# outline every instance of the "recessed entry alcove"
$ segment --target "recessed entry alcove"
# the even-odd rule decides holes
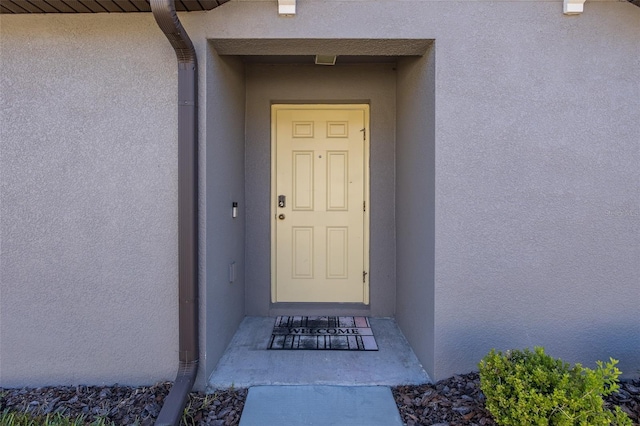
[[[206,86],[205,99],[201,100],[200,120],[206,120],[206,135],[201,138],[201,180],[206,183],[200,190],[205,215],[200,219],[207,238],[202,243],[206,267],[201,293],[204,300],[202,345],[206,350],[206,377],[210,375],[244,316],[273,317],[280,315],[357,315],[394,318],[428,373],[432,373],[433,360],[434,274],[435,122],[435,41],[408,39],[382,40],[350,39],[213,39],[208,41],[206,72],[200,83]],[[273,303],[271,289],[272,192],[271,187],[271,111],[274,104],[367,105],[369,110],[369,241],[369,303]],[[315,65],[315,55],[336,56],[335,65]],[[219,217],[228,216],[233,202],[239,202],[238,218],[220,222]],[[230,281],[230,264],[235,270]]]

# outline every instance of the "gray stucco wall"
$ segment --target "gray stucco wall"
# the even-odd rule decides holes
[[[397,297],[396,320],[429,374],[433,375],[435,370],[435,284],[434,280],[435,256],[435,145],[435,47],[433,43],[427,54],[420,58],[406,58],[398,62],[397,133],[396,231],[397,235]]]
[[[359,39],[414,38],[435,40],[436,67],[422,76],[435,75],[435,136],[434,253],[424,252],[430,245],[407,240],[406,225],[397,223],[398,254],[421,250],[410,259],[425,259],[426,265],[398,258],[397,314],[434,380],[473,369],[488,349],[544,345],[552,355],[590,365],[597,359],[617,357],[624,372],[632,375],[640,364],[639,329],[636,302],[640,297],[638,257],[639,249],[638,137],[640,126],[633,113],[640,108],[638,87],[640,12],[631,4],[619,2],[588,2],[581,16],[563,16],[561,2],[369,2],[364,9],[360,2],[303,3],[294,18],[278,18],[273,3],[259,2],[232,2],[201,18],[209,39]],[[399,195],[398,201],[408,201],[396,211],[429,205],[423,201],[410,202],[430,186],[428,182]],[[433,291],[433,300],[424,300],[424,306],[434,311],[414,316],[406,309],[415,296],[427,299]],[[410,154],[398,148],[398,180],[403,172]],[[413,122],[403,138],[405,144],[423,127]],[[422,173],[412,168],[416,182],[432,179],[426,166]],[[400,62],[398,73],[409,77],[414,63]],[[418,282],[412,278],[429,272],[433,255],[433,290],[428,277]],[[427,210],[424,223],[432,221]]]
[[[201,265],[201,276],[206,276],[200,292],[204,295],[201,305],[201,324],[205,325],[201,333],[202,349],[201,373],[198,379],[198,387],[202,388],[219,360],[245,314],[245,219],[247,208],[244,194],[245,128],[245,81],[243,65],[237,58],[220,58],[207,43],[202,43],[206,49],[200,56],[202,63],[206,62],[206,68],[200,67],[202,76],[206,76],[205,82],[206,102],[204,125],[206,129],[206,138],[201,138],[201,152],[207,153],[200,165],[207,175],[200,179],[206,182],[206,188],[201,189],[201,200],[206,203],[206,212],[203,243],[206,247],[206,259]],[[232,202],[238,202],[238,217],[232,218]],[[230,283],[230,266],[233,262],[235,271],[234,281]]]
[[[640,9],[626,2],[587,2],[582,16],[563,16],[561,2],[455,2],[439,1],[302,2],[294,18],[279,18],[272,1],[232,1],[210,12],[180,15],[200,57],[201,231],[201,309],[206,376],[245,312],[267,313],[267,302],[243,294],[263,278],[269,240],[255,241],[262,251],[253,251],[253,235],[265,239],[257,214],[268,203],[258,181],[267,168],[249,169],[266,153],[244,117],[264,120],[266,112],[252,113],[246,97],[261,76],[246,79],[238,59],[218,57],[206,39],[367,39],[412,38],[436,41],[427,58],[401,60],[397,66],[397,121],[387,119],[396,103],[385,91],[384,123],[397,131],[397,159],[389,149],[382,173],[392,180],[372,184],[372,210],[397,190],[396,209],[385,210],[378,250],[389,250],[385,272],[396,263],[396,302],[390,305],[433,380],[471,370],[489,349],[544,345],[552,355],[591,366],[596,359],[620,358],[620,368],[629,376],[640,368],[640,323],[636,312],[640,293],[640,149],[638,144],[640,99]],[[0,382],[4,387],[55,383],[145,383],[174,378],[177,358],[177,240],[176,75],[174,54],[150,15],[1,16],[2,80],[0,222]],[[230,285],[226,277],[228,262],[236,260],[239,280]],[[323,87],[303,92],[307,98],[325,88],[335,92],[337,80],[327,80]],[[240,219],[230,220],[230,201],[240,202]],[[373,66],[362,81],[378,81]],[[410,226],[432,241],[415,240]],[[435,85],[433,103],[415,95],[432,92]],[[373,99],[365,87],[356,97]],[[414,106],[425,113],[406,116]],[[263,283],[247,291],[265,292]],[[387,89],[391,79],[380,80]]]
[[[1,264],[0,293],[0,385],[9,386],[60,384],[146,384],[175,377],[177,362],[177,157],[176,87],[177,69],[173,52],[150,15],[51,16],[1,16],[0,57],[1,99],[0,212]]]
[[[474,35],[463,43],[449,36],[437,39],[436,128],[436,290],[435,297],[437,378],[474,365],[488,349],[543,345],[552,355],[593,367],[597,359],[617,358],[625,375],[637,374],[640,363],[640,325],[637,302],[640,298],[640,176],[640,121],[636,118],[640,107],[640,10],[626,3],[587,3],[583,16],[563,17],[552,3],[515,4],[512,8],[503,4],[489,14],[490,5],[480,5],[474,18],[465,19],[467,32]],[[451,31],[463,31],[456,24]],[[516,19],[515,13],[528,18]]]

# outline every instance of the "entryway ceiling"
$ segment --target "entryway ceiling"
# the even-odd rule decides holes
[[[210,43],[219,55],[232,55],[245,56],[264,55],[285,57],[290,56],[300,56],[322,54],[344,56],[389,57],[406,56],[421,56],[426,53],[433,40],[417,39],[211,39]]]

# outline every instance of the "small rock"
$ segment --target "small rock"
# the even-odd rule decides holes
[[[217,414],[218,418],[224,418],[228,415],[231,410],[231,408],[229,407],[225,407]]]
[[[157,405],[159,404],[151,403],[153,404],[148,404],[144,406],[144,411],[146,411],[150,416],[154,417],[154,418],[158,416],[160,409],[161,408]]]
[[[452,410],[462,415],[465,415],[471,412],[472,410],[472,408],[467,406],[462,406],[460,407],[453,407]]]
[[[630,384],[626,384],[624,387],[627,391],[631,393],[636,395],[640,394],[640,388],[637,387]]]

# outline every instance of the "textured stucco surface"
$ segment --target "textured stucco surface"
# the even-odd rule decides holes
[[[433,380],[473,369],[488,349],[545,345],[550,354],[591,366],[596,359],[617,358],[624,373],[632,374],[640,368],[640,325],[636,301],[640,299],[640,160],[638,111],[640,107],[640,9],[626,2],[587,2],[581,16],[563,16],[561,2],[338,1],[300,3],[295,18],[278,18],[273,1],[233,1],[211,11],[180,16],[199,53],[200,112],[201,280],[203,367],[209,373],[244,313],[267,310],[268,292],[254,305],[270,277],[262,275],[270,250],[261,213],[268,205],[268,191],[262,192],[265,148],[269,136],[249,137],[260,128],[247,120],[266,117],[246,102],[251,81],[245,73],[251,66],[231,57],[218,57],[206,40],[397,39],[435,40],[427,58],[399,60],[397,71],[397,118],[388,118],[396,101],[387,95],[391,78],[380,79],[382,90],[373,84],[376,67],[363,66],[362,78],[337,94],[340,79],[330,79],[278,99],[318,100],[352,91],[364,101],[378,95],[392,103],[378,124],[397,136],[397,147],[384,152],[385,163],[372,178],[372,216],[377,204],[395,202],[380,221],[376,250],[388,251],[389,287],[397,296],[387,302]],[[174,53],[150,15],[0,16],[1,77],[0,296],[0,381],[3,386],[61,383],[146,383],[174,377],[177,358],[177,244],[176,71]],[[226,281],[227,264],[236,260],[239,281],[231,285]],[[230,201],[240,201],[240,219],[230,220]],[[297,85],[300,80],[291,65],[283,71]],[[435,85],[433,104],[417,95],[429,93]],[[424,112],[406,116],[414,106]],[[415,234],[433,241],[417,241]]]
[[[1,16],[1,85],[0,230],[1,234],[0,321],[0,382],[2,386],[90,383],[146,384],[173,378],[177,364],[177,227],[176,64],[171,48],[167,49],[151,16]]]
[[[463,45],[444,38],[437,41],[436,114],[436,289],[435,300],[437,377],[442,377],[474,364],[492,347],[507,348],[543,345],[554,356],[593,367],[597,359],[619,358],[622,371],[628,375],[637,374],[640,363],[640,325],[637,302],[640,298],[640,171],[640,124],[633,111],[640,111],[640,55],[640,13],[628,4],[593,3],[578,20],[558,15],[549,3],[533,4],[527,21],[507,20],[481,14],[487,25],[501,28],[499,32],[473,31],[474,37]],[[532,34],[514,40],[513,34]],[[460,58],[465,57],[465,66],[460,68]]]
[[[221,58],[206,45],[207,50],[200,55],[202,63],[206,57],[206,69],[200,73],[206,76],[206,109],[205,116],[206,138],[201,139],[201,153],[207,153],[200,165],[206,174],[202,179],[206,182],[206,188],[201,188],[201,201],[206,203],[205,227],[203,242],[206,246],[206,258],[201,262],[202,275],[206,276],[201,287],[204,302],[201,306],[201,324],[205,325],[201,333],[202,345],[201,372],[198,381],[198,387],[202,388],[245,315],[245,220],[247,205],[244,195],[244,178],[245,90],[243,66],[237,58]],[[238,202],[238,217],[232,218],[232,202]],[[234,281],[230,282],[230,264],[234,264],[235,274]]]
[[[436,354],[440,377],[472,364],[491,347],[506,348],[542,345],[554,356],[593,367],[597,359],[619,358],[622,371],[628,375],[637,374],[640,363],[640,325],[637,302],[640,298],[640,214],[640,121],[636,120],[640,105],[640,12],[630,4],[588,3],[584,14],[574,19],[556,14],[550,3],[519,6],[533,11],[526,20],[498,20],[496,15],[480,14],[488,26],[500,27],[500,32],[472,31],[473,38],[463,45],[444,38],[437,43],[436,186]],[[456,126],[446,119],[458,118]],[[464,56],[465,67],[458,66]]]
[[[434,255],[435,211],[435,56],[436,47],[432,44],[428,53],[420,58],[405,58],[398,62],[398,73],[396,167],[397,171],[396,186],[397,296],[396,319],[414,350],[419,355],[425,369],[430,372],[435,371],[434,277],[435,259]]]
[[[488,349],[545,345],[551,354],[590,365],[599,358],[618,357],[623,371],[630,375],[640,366],[640,331],[636,302],[640,297],[639,237],[638,144],[639,124],[633,113],[640,108],[638,87],[640,13],[633,5],[617,2],[590,2],[580,16],[563,16],[561,2],[369,2],[364,9],[361,2],[337,1],[330,4],[304,3],[294,18],[279,18],[269,2],[232,2],[205,17],[194,16],[189,19],[206,21],[206,36],[213,39],[369,39],[406,38],[435,40],[435,160],[434,212],[424,211],[426,224],[434,217],[433,253],[428,252],[429,245],[410,241],[404,225],[396,223],[398,251],[421,250],[413,262],[398,259],[397,314],[401,326],[412,318],[425,321],[424,335],[413,339],[432,379],[473,369]],[[428,296],[432,290],[434,300],[425,300],[424,306],[434,311],[412,315],[401,301]],[[410,189],[396,210],[430,208],[422,199],[413,202]],[[416,181],[428,180],[431,174],[426,163],[424,170],[410,169]],[[398,74],[409,73],[412,63],[400,61]],[[433,277],[415,278],[429,271],[428,264],[433,263]],[[425,195],[420,184],[414,190],[416,198]],[[421,129],[414,119],[410,133]],[[412,159],[406,151],[401,161]],[[423,79],[432,74],[422,69]],[[398,177],[403,173],[398,159]]]

